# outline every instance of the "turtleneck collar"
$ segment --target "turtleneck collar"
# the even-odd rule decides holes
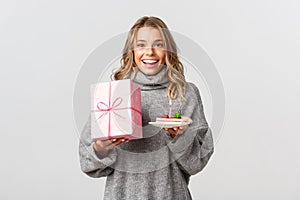
[[[158,73],[154,75],[147,75],[145,74],[137,68],[137,72],[135,77],[132,81],[139,85],[142,91],[151,90],[163,89],[168,87],[169,81],[169,80],[166,73],[166,70],[167,68],[165,64]],[[134,73],[135,72],[131,71],[130,78],[134,77]]]

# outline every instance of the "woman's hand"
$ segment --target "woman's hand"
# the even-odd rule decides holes
[[[186,130],[187,129],[187,125],[183,126],[170,128],[165,128],[163,129],[169,132],[169,133],[173,138],[179,134],[183,134]],[[183,122],[188,122],[192,123],[192,119],[191,119],[188,117],[186,117],[182,116]]]
[[[112,149],[116,146],[117,146],[128,141],[128,139],[122,138],[111,138],[113,139],[101,140],[96,140],[93,146],[94,149],[98,156],[101,158],[105,157],[109,152]]]

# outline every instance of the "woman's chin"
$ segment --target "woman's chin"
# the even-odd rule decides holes
[[[143,65],[138,68],[145,74],[148,75],[154,75],[156,74],[161,70],[162,66],[162,65],[157,64],[154,66],[153,64],[152,66],[146,65],[143,64]]]

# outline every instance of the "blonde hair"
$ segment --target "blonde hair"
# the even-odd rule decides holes
[[[118,80],[122,79],[127,78],[132,69],[136,75],[137,72],[136,65],[134,61],[134,54],[133,50],[136,36],[139,29],[143,27],[152,27],[158,29],[163,37],[165,42],[166,52],[165,56],[165,60],[167,67],[166,72],[170,82],[167,89],[168,96],[172,99],[176,99],[179,95],[183,100],[186,87],[186,82],[184,74],[184,68],[178,57],[177,52],[177,47],[175,42],[168,28],[164,22],[160,18],[150,16],[150,17],[145,16],[137,20],[130,30],[128,34],[127,39],[124,46],[121,60],[121,64],[120,68],[115,71],[112,75],[114,80]]]

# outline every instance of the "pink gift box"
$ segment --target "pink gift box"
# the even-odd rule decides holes
[[[124,80],[113,81],[107,82],[103,82],[91,85],[91,134],[93,140],[99,139],[101,140],[113,138],[117,138],[138,139],[142,138],[142,126],[141,103],[141,91],[138,85],[134,84],[129,78]]]

